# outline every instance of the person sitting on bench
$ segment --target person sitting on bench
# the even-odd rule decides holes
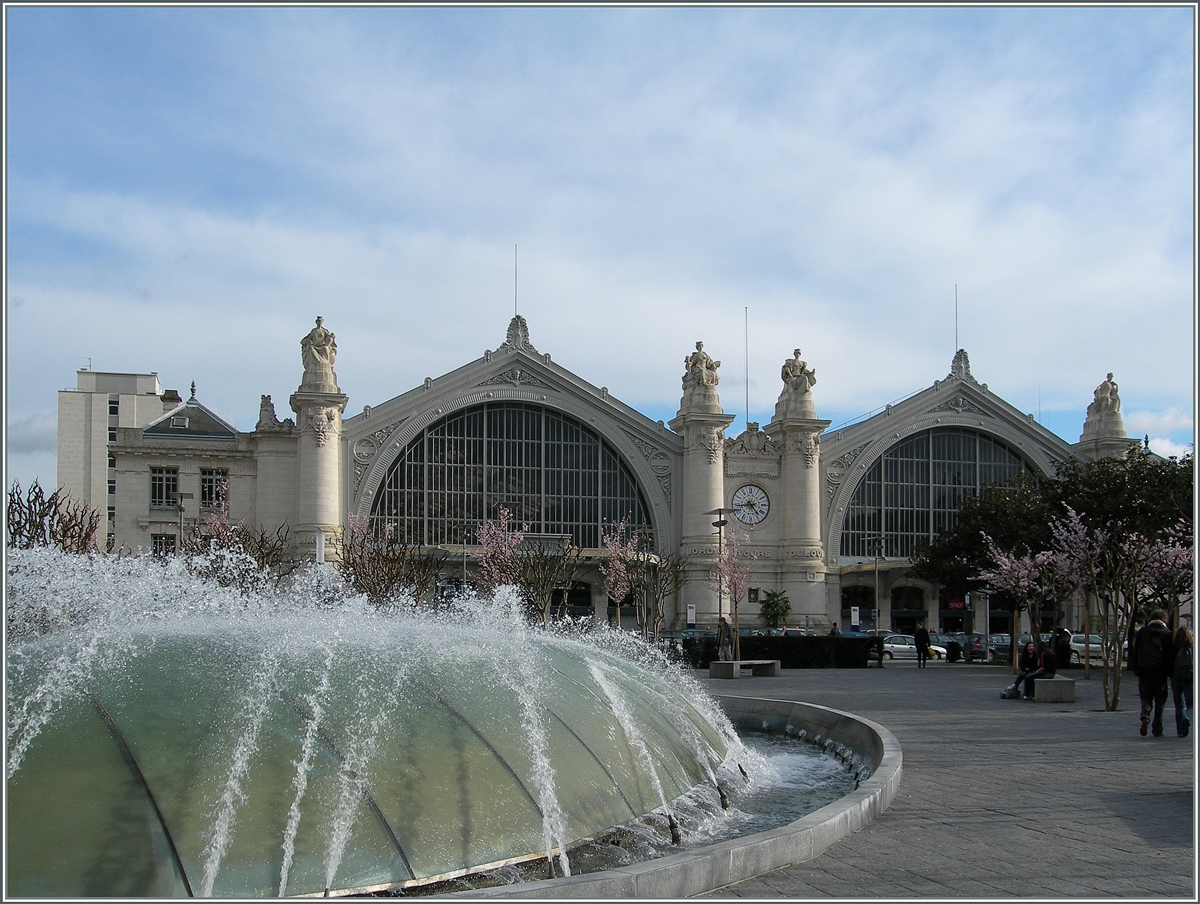
[[[1034,695],[1034,681],[1039,678],[1052,678],[1056,675],[1057,660],[1051,648],[1047,646],[1040,655],[1038,670],[1028,675],[1025,680],[1023,699],[1032,699]]]

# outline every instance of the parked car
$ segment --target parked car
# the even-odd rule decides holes
[[[1103,656],[1102,649],[1102,640],[1099,634],[1088,635],[1088,644],[1085,648],[1085,634],[1072,634],[1070,643],[1072,650],[1072,662],[1077,664],[1082,662],[1086,652],[1090,652],[1091,660],[1102,660]]]
[[[917,659],[917,648],[913,636],[893,634],[884,637],[884,658],[889,659]],[[947,651],[944,646],[931,644],[930,645],[936,659],[945,659]]]
[[[990,656],[987,639],[983,634],[961,632],[954,635],[954,639],[961,645],[964,660],[968,662],[977,661],[986,661]]]
[[[990,634],[988,638],[989,652],[990,659],[1003,659],[1008,660],[1011,656],[1011,634],[1001,633],[1003,634]]]

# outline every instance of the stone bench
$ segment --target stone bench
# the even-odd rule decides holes
[[[1057,674],[1053,678],[1040,678],[1034,680],[1034,701],[1045,703],[1075,703],[1075,680]]]
[[[736,679],[740,677],[741,668],[749,668],[754,677],[780,677],[780,660],[741,660],[739,661],[710,661],[710,678]]]

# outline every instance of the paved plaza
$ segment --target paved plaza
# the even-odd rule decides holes
[[[1085,681],[1079,668],[1064,673],[1078,679],[1075,704],[1045,704],[999,698],[1000,691],[1012,678],[1007,667],[937,662],[920,671],[911,662],[892,662],[880,670],[784,670],[781,677],[714,680],[699,672],[711,692],[802,701],[862,715],[892,730],[903,748],[903,778],[896,799],[877,822],[844,839],[812,861],[784,867],[706,894],[713,898],[831,897],[838,898],[1102,898],[1107,897],[1196,899],[1194,735],[1176,737],[1172,704],[1168,697],[1164,737],[1139,737],[1136,678],[1123,679],[1120,712],[1103,713],[1103,692],[1098,669]]]

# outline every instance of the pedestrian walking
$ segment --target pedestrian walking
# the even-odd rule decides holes
[[[1171,677],[1171,683],[1177,731],[1178,737],[1186,737],[1189,733],[1190,726],[1193,716],[1194,675],[1193,656],[1193,637],[1189,628],[1181,625],[1177,628],[1173,637],[1174,659]]]
[[[718,655],[719,661],[733,661],[733,630],[731,626],[722,615],[719,619],[717,634]]]
[[[914,640],[917,650],[917,662],[918,668],[925,668],[928,659],[930,648],[930,635],[928,631],[924,626],[923,622],[918,622],[914,635]]]
[[[1172,673],[1175,651],[1171,633],[1166,624],[1167,614],[1164,610],[1154,610],[1150,615],[1150,621],[1136,633],[1130,655],[1130,666],[1137,676],[1140,702],[1140,722],[1139,733],[1144,737],[1149,727],[1156,738],[1163,734],[1163,708],[1167,699],[1168,680]]]

